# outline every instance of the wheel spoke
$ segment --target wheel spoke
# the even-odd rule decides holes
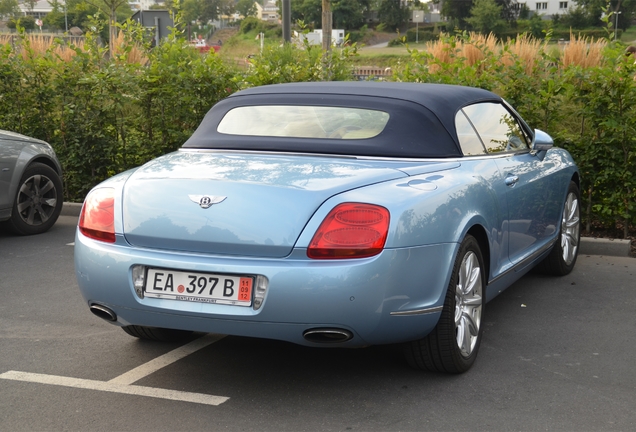
[[[579,224],[579,218],[577,217],[573,217],[573,218],[567,221],[566,222],[565,226],[569,229],[576,228]]]
[[[466,331],[465,327],[461,321],[461,319],[457,327],[456,340],[459,348],[463,353],[465,350],[465,345]]]
[[[26,219],[26,221],[29,225],[33,225],[34,220],[35,216],[36,210],[34,206],[30,206],[29,208],[28,215]]]
[[[473,307],[481,306],[482,302],[482,298],[478,295],[475,295],[471,297],[464,300],[464,305],[469,306],[475,308]]]
[[[41,206],[42,205],[38,205],[36,208],[36,210],[40,217],[42,223],[46,222],[49,218],[48,214],[47,214]]]
[[[579,212],[579,203],[575,193],[569,193],[565,203],[562,222],[561,233],[561,240],[562,258],[565,263],[569,265],[577,254],[580,221]]]
[[[32,197],[33,195],[33,193],[30,187],[28,182],[25,182],[20,188],[20,193],[21,193],[28,196],[28,197]]]
[[[468,332],[471,336],[477,336],[478,332],[478,326],[471,315],[469,314],[464,314],[463,318],[464,320],[464,324]]]
[[[51,207],[55,207],[57,203],[57,199],[55,198],[49,198],[42,201],[42,202],[47,205]]]
[[[40,188],[40,194],[43,195],[55,187],[52,181],[49,179],[45,177],[46,181],[46,182],[42,188]]]
[[[482,275],[479,261],[475,253],[469,252],[464,257],[458,272],[458,278],[455,295],[456,304],[455,311],[456,342],[459,349],[463,356],[470,356],[477,342],[480,324],[482,301]]]
[[[17,207],[18,212],[21,213],[23,212],[32,205],[31,201],[25,201],[18,204]]]
[[[37,175],[33,176],[33,187],[34,193],[39,194],[39,187],[41,180],[41,175]]]

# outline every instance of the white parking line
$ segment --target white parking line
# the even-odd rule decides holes
[[[115,384],[108,382],[49,375],[15,371],[8,371],[0,375],[0,379],[37,383],[109,392],[143,396],[202,404],[211,405],[218,405],[230,399],[226,397],[195,393],[140,386]]]
[[[228,400],[229,397],[210,395],[149,387],[132,385],[132,383],[149,375],[164,367],[177,361],[221,339],[223,335],[208,334],[185,345],[152,360],[107,382],[17,371],[10,371],[0,374],[0,379],[55,385],[76,388],[135,395],[210,405],[218,405]]]
[[[135,368],[107,382],[109,383],[123,385],[129,385],[155,372],[160,369],[173,363],[223,338],[225,335],[208,334],[176,349],[165,354]]]

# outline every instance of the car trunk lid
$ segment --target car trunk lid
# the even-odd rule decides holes
[[[313,214],[325,200],[336,194],[362,186],[407,176],[401,170],[372,162],[346,158],[278,155],[180,151],[157,159],[138,169],[127,181],[123,195],[123,224],[126,241],[135,246],[168,250],[261,257],[284,257],[290,253],[301,232]]]

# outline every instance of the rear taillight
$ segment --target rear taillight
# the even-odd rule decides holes
[[[106,242],[115,243],[114,216],[114,189],[110,188],[99,188],[90,192],[85,201],[79,219],[79,228],[81,233],[90,238]]]
[[[310,258],[319,259],[340,259],[369,257],[380,253],[384,246],[388,232],[390,215],[388,209],[376,205],[357,203],[344,203],[335,207],[328,215],[322,223],[310,243],[307,254]]]

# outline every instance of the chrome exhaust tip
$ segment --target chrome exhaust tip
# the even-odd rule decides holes
[[[307,330],[303,333],[303,337],[310,342],[323,344],[342,343],[352,339],[353,335],[350,331],[342,329],[330,328],[317,328]]]
[[[117,321],[117,316],[114,311],[104,306],[96,304],[92,304],[89,308],[92,313],[100,318],[110,322],[114,322]]]

